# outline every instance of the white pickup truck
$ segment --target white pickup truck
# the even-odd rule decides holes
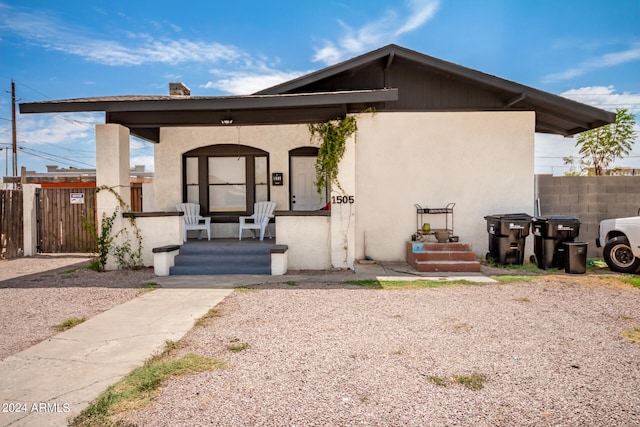
[[[599,236],[596,240],[596,247],[603,247],[603,256],[605,261],[611,270],[624,273],[633,273],[640,272],[640,209],[637,216],[625,218],[610,219],[601,221],[599,228]]]

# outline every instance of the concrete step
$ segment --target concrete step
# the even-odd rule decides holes
[[[477,261],[477,256],[474,252],[470,251],[427,251],[421,252],[413,253],[413,256],[416,261]]]
[[[178,254],[175,258],[175,265],[169,269],[169,275],[211,275],[234,274],[271,275],[271,251],[274,245],[256,244],[249,243],[245,244],[210,244],[206,241],[197,243],[185,244],[181,246]]]
[[[420,242],[408,242],[408,246],[412,252],[437,251],[459,251],[463,252],[472,251],[472,245],[467,243],[461,243],[457,242],[453,243],[442,243]]]
[[[442,272],[440,273],[449,272],[481,272],[481,265],[479,261],[416,261],[413,265],[418,272]]]
[[[170,268],[170,275],[212,275],[235,274],[262,275],[271,275],[271,266],[252,266],[244,264],[243,265],[235,264],[237,265],[223,264],[221,265],[211,265],[189,266],[174,266]]]
[[[175,265],[185,266],[190,265],[203,265],[226,264],[231,264],[235,263],[242,264],[249,264],[270,265],[271,259],[270,253],[264,254],[242,254],[242,255],[230,253],[210,254],[183,254],[180,252],[175,258]]]
[[[458,242],[448,243],[414,242],[407,242],[407,262],[411,265],[419,272],[437,272],[441,273],[452,272],[480,272],[480,263],[472,249],[472,245]]]

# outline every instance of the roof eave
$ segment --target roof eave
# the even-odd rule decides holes
[[[398,101],[398,90],[393,88],[385,89],[328,92],[324,93],[308,93],[277,95],[256,95],[232,97],[206,97],[151,99],[126,99],[112,100],[100,98],[90,98],[54,101],[21,103],[19,107],[22,114],[38,113],[59,113],[84,112],[165,111],[214,110],[269,109],[363,103]]]

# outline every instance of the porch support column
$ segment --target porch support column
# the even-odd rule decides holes
[[[110,188],[98,192],[96,200],[99,229],[101,231],[103,216],[110,217],[117,211],[113,224],[112,235],[114,235],[127,226],[128,219],[122,217],[123,208],[121,206],[121,201],[129,206],[130,200],[130,143],[129,139],[130,133],[129,129],[118,124],[98,124],[96,128],[96,185],[98,189],[104,186]],[[107,271],[117,269],[118,265],[114,257],[110,253],[106,266]],[[122,232],[112,243],[112,247],[120,245],[127,234]]]
[[[356,180],[355,171],[356,154],[355,153],[355,135],[353,135],[346,140],[346,146],[344,155],[339,165],[338,179],[345,193],[340,192],[340,188],[332,188],[331,195],[331,263],[334,268],[345,268],[354,269],[355,251],[355,225],[357,200],[355,180]],[[336,203],[339,199],[340,203]],[[336,198],[334,202],[334,195]]]

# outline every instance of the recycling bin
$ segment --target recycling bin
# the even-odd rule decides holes
[[[587,253],[588,243],[584,242],[564,242],[565,250],[565,272],[571,274],[582,274],[586,273]]]
[[[535,261],[540,269],[544,269],[555,268],[560,269],[565,267],[565,247],[563,243],[568,242],[572,242],[578,237],[581,223],[577,217],[565,215],[556,215],[547,217],[537,217],[532,219],[532,232],[534,236],[534,247]]]
[[[530,231],[531,216],[524,213],[517,213],[513,214],[500,214],[488,215],[484,217],[487,222],[487,230],[489,234],[489,251],[486,258],[491,258],[499,263],[504,265],[513,264],[523,264],[524,256],[525,241]]]

